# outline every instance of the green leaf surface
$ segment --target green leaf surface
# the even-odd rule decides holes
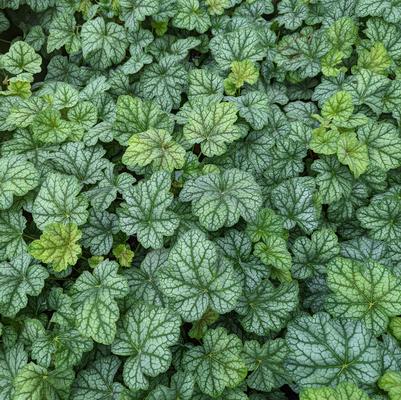
[[[395,316],[401,313],[401,293],[399,280],[387,269],[383,266],[375,262],[371,262],[364,264],[349,259],[337,258],[328,265],[327,271],[328,275],[327,280],[328,286],[333,293],[326,299],[326,309],[333,315],[338,317],[358,320],[362,320],[366,325],[376,336],[382,333],[387,327],[390,317]]]
[[[180,237],[170,252],[167,267],[160,270],[159,279],[160,290],[169,300],[169,304],[187,321],[196,321],[204,314],[208,307],[221,314],[226,313],[234,308],[241,291],[241,286],[231,264],[218,254],[216,246],[199,231],[190,231]]]
[[[134,186],[130,186],[128,190],[122,194],[125,200],[118,212],[121,230],[129,235],[136,234],[140,243],[146,248],[159,248],[163,246],[163,237],[173,235],[174,231],[178,226],[179,220],[175,213],[168,209],[172,202],[173,196],[170,191],[171,179],[168,173],[164,172],[155,172],[148,180],[142,181]]]
[[[218,328],[213,330],[209,330],[204,337],[202,346],[197,346],[187,351],[184,357],[183,362],[187,369],[194,374],[197,384],[202,392],[213,397],[218,397],[227,388],[235,387],[243,381],[247,373],[245,362],[241,359],[242,343],[236,335],[228,334],[224,328]]]
[[[49,275],[45,268],[39,264],[34,263],[29,255],[22,253],[10,262],[2,262],[0,268],[0,281],[2,289],[0,299],[0,312],[3,316],[13,317],[22,309],[27,305],[28,300],[28,296],[38,296],[43,289],[45,280]]]
[[[201,225],[208,229],[213,231],[225,226],[231,226],[238,222],[241,215],[247,222],[254,217],[262,204],[260,188],[251,174],[235,169],[231,169],[219,174],[209,174],[187,182],[180,194],[180,200],[187,202],[191,201],[193,213],[198,216]]]
[[[169,347],[173,345],[177,342],[179,336],[180,318],[168,309],[138,303],[127,312],[119,325],[116,338],[112,345],[112,353],[119,355],[129,357],[125,362],[123,373],[124,382],[133,390],[144,389],[148,388],[148,381],[147,376],[153,377],[167,370],[171,361],[171,354]]]
[[[302,387],[314,386],[335,385],[344,381],[348,381],[356,383],[365,383],[374,382],[378,379],[381,369],[381,350],[377,341],[370,331],[361,322],[355,321],[330,319],[327,313],[319,313],[312,316],[301,316],[289,325],[286,340],[289,347],[289,355],[286,362],[287,371],[292,375],[296,383]]]
[[[39,239],[33,241],[29,246],[29,253],[35,258],[43,262],[51,265],[53,269],[57,272],[63,271],[69,267],[75,265],[81,252],[81,248],[78,242],[82,235],[76,224],[70,224],[53,223],[47,225],[44,229],[43,233]]]
[[[106,260],[95,268],[93,273],[85,271],[78,277],[71,291],[73,301],[72,306],[76,310],[77,326],[79,332],[85,336],[93,338],[96,342],[104,344],[111,344],[114,339],[116,331],[116,322],[119,317],[119,309],[116,300],[122,298],[128,294],[128,285],[126,279],[122,276],[118,274],[118,263]]]

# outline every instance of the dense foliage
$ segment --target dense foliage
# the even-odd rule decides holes
[[[286,400],[400,400],[401,392],[401,3],[395,0],[0,0],[0,70],[1,78],[0,105],[1,154],[0,163],[0,400]]]

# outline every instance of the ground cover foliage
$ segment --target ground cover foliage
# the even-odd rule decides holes
[[[401,133],[401,5],[395,0],[0,0],[0,128],[1,132],[0,183],[0,400],[284,400],[401,400]]]

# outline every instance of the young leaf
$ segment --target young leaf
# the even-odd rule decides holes
[[[52,223],[47,225],[46,226],[40,239],[33,241],[29,246],[29,252],[34,258],[51,265],[53,269],[57,272],[63,271],[69,267],[75,265],[81,252],[81,248],[78,242],[82,235],[76,224],[71,224]]]
[[[338,141],[337,155],[339,160],[342,164],[348,165],[350,169],[353,173],[355,177],[359,177],[363,173],[365,172],[369,164],[368,149],[367,145],[359,141],[356,137],[355,133],[350,133],[341,135]]]
[[[331,400],[369,400],[368,395],[354,384],[349,382],[342,382],[334,388],[330,387],[308,388],[301,391],[300,396],[300,400],[320,400],[324,399]]]

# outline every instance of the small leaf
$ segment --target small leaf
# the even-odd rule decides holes
[[[350,169],[353,173],[355,177],[359,177],[363,173],[365,172],[369,164],[368,149],[367,145],[359,141],[356,137],[356,133],[350,133],[341,135],[338,141],[337,155],[339,160],[342,164],[348,165]]]

